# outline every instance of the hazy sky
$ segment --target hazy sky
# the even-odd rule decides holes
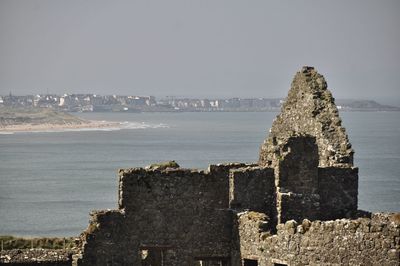
[[[264,1],[204,0],[114,1],[0,0],[0,95],[11,93],[18,95],[38,93],[85,93],[137,95],[209,97],[285,97],[294,74],[303,65],[312,65],[326,77],[329,87],[336,98],[347,98],[376,99],[382,102],[400,105],[400,0],[388,1]]]

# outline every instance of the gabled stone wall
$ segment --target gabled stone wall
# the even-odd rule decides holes
[[[259,161],[260,166],[273,168],[275,173],[276,197],[276,219],[279,224],[292,219],[300,221],[306,218],[311,220],[322,219],[332,219],[348,217],[357,210],[358,171],[353,166],[353,150],[344,129],[341,125],[341,121],[331,93],[327,88],[327,84],[323,76],[311,67],[303,67],[295,76],[281,112],[274,121],[268,136],[261,147]]]
[[[282,107],[281,112],[274,121],[268,136],[261,147],[259,161],[260,165],[275,167],[274,162],[277,139],[290,137],[294,134],[304,134],[314,136],[318,145],[319,159],[319,166],[324,167],[334,166],[345,167],[349,167],[353,165],[353,150],[349,141],[345,130],[342,126],[338,111],[331,93],[327,88],[327,84],[323,76],[316,71],[313,67],[306,66],[296,73],[287,97]]]

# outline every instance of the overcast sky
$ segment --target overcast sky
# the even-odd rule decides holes
[[[350,98],[375,99],[385,103],[400,105],[400,1],[266,1],[202,0],[116,1],[0,0],[0,95],[11,93],[18,95],[40,93],[85,93],[190,97],[285,97],[294,74],[303,65],[313,65],[327,79],[328,85],[336,98]]]

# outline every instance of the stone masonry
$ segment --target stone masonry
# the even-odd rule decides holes
[[[148,168],[122,169],[119,173],[119,209],[94,212],[89,227],[82,235],[82,248],[80,254],[74,257],[74,265],[114,265],[191,266],[318,265],[399,265],[400,227],[400,214],[373,214],[357,210],[358,182],[358,169],[353,166],[353,151],[324,77],[316,72],[313,67],[303,67],[295,76],[288,96],[266,139],[261,147],[259,164],[239,164],[211,165],[207,171],[181,169],[176,163],[158,164]]]
[[[83,252],[77,261],[78,265],[162,265],[166,266],[181,265],[196,265],[203,260],[214,260],[218,263],[230,263],[230,258],[232,227],[232,212],[229,208],[229,174],[231,170],[248,166],[244,164],[229,164],[227,165],[211,165],[207,171],[203,171],[175,168],[167,168],[162,170],[137,168],[121,170],[119,174],[119,209],[114,211],[104,211],[93,213],[93,219],[84,237]],[[271,175],[271,170],[264,172]],[[153,260],[152,264],[146,260]]]
[[[234,231],[237,235],[234,239],[240,243],[237,248],[232,250],[233,265],[245,265],[240,263],[249,260],[257,261],[260,266],[283,265],[399,265],[399,252],[400,214],[373,214],[371,218],[345,219],[339,219],[332,221],[312,221],[305,219],[299,223],[293,220],[277,225],[277,232],[271,236],[271,231],[265,230],[267,221],[262,213],[246,212],[238,213]]]
[[[72,266],[112,265],[159,266],[244,266],[321,265],[399,265],[400,229],[400,214],[373,214],[357,209],[358,185],[358,169],[353,166],[353,150],[341,122],[332,96],[328,89],[325,79],[311,67],[303,67],[295,76],[288,96],[266,139],[261,147],[258,164],[233,163],[209,166],[208,170],[183,169],[175,162],[156,164],[146,168],[121,169],[119,173],[118,210],[93,211],[89,226],[81,235],[82,243],[80,252],[73,256]]]
[[[276,152],[280,150],[280,145],[289,137],[297,134],[315,136],[318,148],[319,162],[319,166],[324,167],[338,166],[339,167],[349,167],[353,165],[353,150],[346,134],[344,127],[341,126],[341,120],[338,114],[338,111],[331,93],[327,88],[327,84],[324,77],[321,75],[312,67],[304,66],[295,76],[292,83],[291,88],[280,113],[274,121],[269,134],[261,148],[259,164],[274,167],[276,162],[279,158]]]
[[[70,250],[50,249],[13,249],[9,250],[0,250],[0,265],[33,266],[33,265],[50,266],[67,266],[71,265],[72,261],[72,256],[74,251]]]

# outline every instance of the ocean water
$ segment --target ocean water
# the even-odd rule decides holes
[[[255,162],[258,158],[259,149],[277,113],[250,113],[90,113],[78,114],[84,118],[96,120],[119,121],[124,123],[124,129],[80,130],[61,132],[44,132],[5,134],[0,135],[0,235],[8,234],[24,236],[76,236],[87,227],[90,210],[101,209],[112,209],[117,207],[117,169],[147,165],[158,161],[175,160],[183,167],[198,168],[205,168],[210,164],[229,162]],[[355,150],[355,165],[359,167],[359,208],[371,211],[400,211],[400,112],[344,112],[341,116]]]

